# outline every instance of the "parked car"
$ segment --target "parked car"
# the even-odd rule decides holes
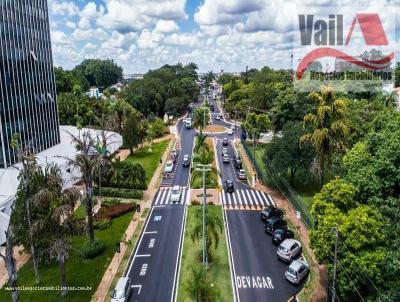
[[[222,155],[222,160],[224,164],[229,163],[230,163],[230,159],[229,155],[225,153],[225,154]]]
[[[272,235],[275,230],[278,229],[287,228],[287,223],[281,217],[277,216],[273,216],[265,222],[265,232],[268,234]]]
[[[282,217],[283,217],[283,211],[273,206],[269,206],[265,208],[261,211],[260,218],[261,216],[261,221],[265,222],[267,220],[275,216]]]
[[[228,146],[228,138],[226,137],[224,138],[223,139],[223,144],[222,142],[223,146]]]
[[[296,257],[301,253],[302,247],[300,242],[294,239],[286,239],[280,244],[278,248],[277,253],[278,258],[284,261],[289,262],[291,263],[294,259]]]
[[[179,204],[181,197],[181,188],[178,186],[174,186],[171,192],[170,199],[171,202],[174,203],[178,202]]]
[[[233,135],[233,130],[231,129],[228,130],[228,135]]]
[[[173,148],[171,151],[170,155],[172,156],[170,157],[176,158],[177,154],[177,152],[176,148]]]
[[[247,177],[246,173],[244,169],[240,169],[238,175],[239,180],[247,180]]]
[[[225,183],[225,188],[226,192],[230,193],[234,193],[234,185],[232,180],[226,180]]]
[[[235,156],[234,159],[234,165],[236,169],[241,169],[243,168],[242,163],[242,162],[239,156]]]
[[[170,160],[166,162],[165,171],[166,173],[170,173],[173,172],[174,166],[174,164],[172,160]]]
[[[129,296],[131,291],[131,282],[129,278],[127,277],[122,277],[120,278],[119,278],[114,290],[113,291],[111,295],[111,302],[123,302],[128,301]]]
[[[184,155],[183,162],[183,166],[185,167],[189,167],[190,165],[190,159],[189,155],[185,154],[187,155]]]
[[[292,230],[285,228],[287,229],[278,229],[273,232],[272,239],[272,243],[277,246],[278,246],[286,239],[290,239],[294,238],[294,234]]]
[[[304,278],[308,275],[309,271],[310,271],[309,266],[305,261],[301,260],[294,260],[290,265],[285,273],[285,276],[287,280],[293,284],[298,285],[301,283]]]

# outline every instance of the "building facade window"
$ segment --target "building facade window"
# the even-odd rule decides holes
[[[20,146],[25,149],[31,149],[35,152],[39,152],[58,144],[60,140],[55,84],[49,26],[47,0],[0,0],[0,143],[0,168],[12,165],[17,161],[16,152],[11,146],[11,140],[14,134],[18,134],[20,138]]]

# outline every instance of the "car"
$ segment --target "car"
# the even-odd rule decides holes
[[[233,130],[235,130],[235,125],[231,125],[230,129]]]
[[[210,106],[211,111],[215,111],[215,107],[212,103]]]
[[[189,155],[185,154],[187,155],[184,155],[183,160],[183,166],[185,167],[189,167],[190,165],[190,159]]]
[[[123,302],[128,301],[131,290],[131,282],[129,278],[127,277],[122,277],[118,279],[118,280],[114,290],[112,291],[111,298],[111,302]]]
[[[177,203],[178,202],[179,204],[181,197],[181,188],[178,186],[174,186],[172,189],[170,197],[170,201],[173,203]]]
[[[166,162],[165,171],[166,173],[170,173],[173,172],[174,166],[174,164],[172,160],[170,160]]]
[[[285,228],[287,229],[278,229],[273,232],[272,237],[272,243],[277,246],[279,246],[285,239],[289,239],[294,238],[294,234],[292,230]]]
[[[261,221],[265,222],[267,220],[275,216],[279,217],[283,217],[283,211],[273,206],[268,206],[262,210],[260,215]]]
[[[215,118],[215,120],[220,120],[221,119],[219,115],[216,115]]]
[[[177,156],[177,152],[176,148],[173,148],[171,151],[170,156],[171,154],[171,157],[175,158]]]
[[[228,135],[233,135],[233,130],[231,129],[228,130]]]
[[[297,285],[299,285],[302,281],[308,274],[310,270],[308,264],[303,260],[294,260],[289,266],[285,274],[286,279],[291,283]]]
[[[247,177],[246,173],[244,169],[240,169],[238,175],[239,180],[247,180]]]
[[[233,161],[234,163],[235,168],[240,170],[241,169],[243,168],[242,163],[240,159],[240,157],[236,156],[235,156]]]
[[[279,246],[277,252],[278,259],[291,263],[294,259],[296,257],[300,254],[301,254],[302,247],[300,242],[294,239],[285,239]]]
[[[223,153],[222,158],[223,163],[230,163],[230,158],[228,154],[224,154]]]
[[[232,180],[226,180],[225,183],[225,191],[228,193],[234,193],[234,184]]]
[[[228,152],[228,148],[224,147],[222,147],[221,152],[222,156],[223,154],[227,154]]]
[[[228,146],[228,138],[227,137],[223,138],[222,146],[223,145],[224,146]]]
[[[223,113],[221,111],[218,115],[221,120],[223,119]]]
[[[187,129],[191,129],[192,125],[192,124],[191,120],[186,120],[185,123],[185,128]]]
[[[275,230],[278,229],[283,228],[287,228],[287,223],[281,217],[277,216],[274,216],[267,220],[266,221],[264,227],[266,233],[272,235]]]

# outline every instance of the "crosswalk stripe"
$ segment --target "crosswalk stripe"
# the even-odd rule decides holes
[[[231,194],[227,194],[228,204],[228,206],[231,206],[232,205],[231,198]]]
[[[269,200],[268,199],[267,194],[264,192],[260,192],[261,196],[262,196],[265,203],[265,206],[269,206],[270,204]]]
[[[182,191],[181,198],[179,203],[182,204],[186,203],[185,202],[186,192],[186,188],[183,188]]]
[[[274,201],[270,195],[268,194],[269,199],[272,205],[276,207],[276,205]]]
[[[247,190],[245,191],[249,199],[249,204],[251,209],[253,206],[252,199],[250,195],[249,190]]]
[[[265,206],[265,205],[261,196],[260,191],[256,190],[258,191],[255,191],[259,201],[261,207],[264,208]]]
[[[166,199],[164,200],[165,204],[168,204],[170,200],[170,196],[172,191],[171,189],[168,189],[168,193]]]
[[[162,193],[159,194],[161,194],[161,198],[157,201],[156,200],[156,205],[157,205],[161,204],[163,200],[167,190],[162,190]]]
[[[258,200],[257,198],[254,190],[250,190],[252,191],[250,192],[253,198],[254,203],[256,208],[259,207]]]
[[[226,205],[226,201],[225,196],[226,193],[224,192],[222,195],[222,201],[223,205]]]
[[[161,195],[161,191],[159,191],[158,190],[157,195],[155,202],[155,205],[157,205],[159,201]]]
[[[247,201],[244,193],[242,190],[239,190],[239,191],[241,194],[243,198],[244,205],[247,207],[248,203],[247,205]]]
[[[219,200],[222,205],[223,205],[222,196],[222,192],[219,192]]]
[[[232,194],[233,200],[234,205],[237,205],[236,194],[236,192],[235,192]]]

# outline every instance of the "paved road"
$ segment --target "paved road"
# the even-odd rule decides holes
[[[162,207],[153,207],[146,226],[139,242],[129,269],[127,275],[132,281],[133,291],[130,297],[129,301],[174,301],[176,281],[178,276],[178,269],[181,239],[183,231],[183,220],[185,208],[183,205],[167,205]]]
[[[170,199],[170,197],[172,189],[171,187],[167,188],[160,188],[160,189],[156,194],[155,198],[153,200],[152,206],[158,206],[162,205],[173,204]],[[190,195],[189,196],[189,191],[186,187],[182,187],[181,190],[181,199],[179,203],[179,204],[184,204],[188,204]],[[178,204],[178,203],[174,203],[177,204]]]
[[[229,233],[234,269],[235,289],[238,296],[238,301],[245,302],[262,301],[281,302],[285,302],[291,297],[299,291],[301,287],[294,286],[287,282],[283,273],[287,270],[288,265],[278,260],[276,254],[276,248],[271,242],[271,236],[265,234],[262,223],[260,220],[258,211],[225,211]]]

